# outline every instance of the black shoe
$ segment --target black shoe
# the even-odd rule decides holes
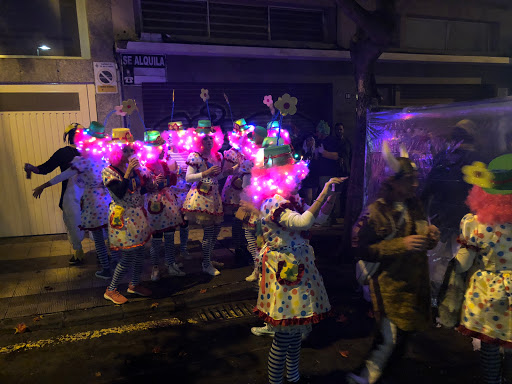
[[[80,263],[80,259],[75,258],[74,254],[69,261],[69,265],[79,265]]]
[[[110,269],[104,269],[101,271],[97,271],[95,274],[96,277],[101,279],[108,280],[112,278],[112,277]]]

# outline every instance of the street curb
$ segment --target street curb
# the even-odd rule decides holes
[[[124,320],[143,315],[159,314],[165,316],[175,312],[205,306],[219,305],[235,301],[254,299],[256,302],[257,291],[254,284],[242,281],[209,288],[204,292],[198,291],[183,293],[160,299],[151,298],[141,299],[136,299],[124,305],[108,305],[62,312],[44,314],[36,321],[37,316],[14,317],[0,321],[0,336],[13,335],[17,324],[25,323],[31,332],[50,329],[60,329],[72,326],[87,325],[115,320]]]

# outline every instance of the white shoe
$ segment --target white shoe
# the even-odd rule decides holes
[[[158,266],[153,266],[153,268],[151,274],[151,281],[153,281],[155,282],[160,280],[160,272]]]
[[[249,282],[253,282],[258,280],[259,276],[259,272],[257,268],[255,268],[252,273],[252,274],[245,278],[246,281]]]
[[[266,324],[265,326],[261,327],[252,327],[251,329],[251,333],[257,336],[269,336],[273,337],[275,334],[275,332],[270,330],[267,326]]]
[[[185,276],[186,274],[186,273],[180,270],[179,266],[175,263],[173,264],[168,266],[168,271],[170,276]]]
[[[207,274],[212,275],[210,276],[215,276],[220,275],[220,273],[211,263],[209,266],[205,268],[203,265],[202,270],[202,271]]]

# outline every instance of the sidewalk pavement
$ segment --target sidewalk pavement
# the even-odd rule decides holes
[[[162,276],[159,282],[150,282],[151,266],[149,260],[149,244],[141,281],[154,292],[150,298],[143,298],[127,294],[130,302],[118,307],[102,297],[109,282],[95,277],[94,273],[101,268],[97,264],[94,244],[88,237],[83,243],[86,263],[79,267],[67,265],[72,251],[65,235],[38,236],[25,238],[0,239],[0,333],[6,332],[10,333],[16,324],[23,322],[35,329],[46,326],[61,327],[78,323],[90,323],[104,319],[124,318],[153,311],[163,311],[167,312],[206,305],[213,305],[256,298],[258,288],[256,284],[246,282],[244,278],[252,272],[252,266],[236,268],[233,250],[229,248],[231,237],[231,227],[226,224],[222,229],[212,259],[225,263],[220,276],[212,277],[201,272],[201,249],[202,229],[191,227],[189,239],[190,260],[184,260],[178,256],[177,261],[183,263],[187,276],[169,278],[163,265],[163,255],[160,259]],[[333,227],[318,227],[313,229],[312,245],[322,251],[316,257],[323,274],[343,273],[342,268],[331,268],[336,265],[335,252],[341,234],[342,226],[338,225]],[[350,285],[352,270],[346,270],[348,278],[340,279],[338,275],[331,279],[336,286],[344,283]],[[124,293],[131,275],[127,273],[120,286],[120,291]],[[179,231],[175,239],[177,253],[179,248]]]

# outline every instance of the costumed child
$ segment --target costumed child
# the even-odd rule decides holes
[[[169,122],[168,125],[169,130],[162,133],[162,138],[167,142],[168,148],[167,154],[166,156],[169,161],[173,161],[178,165],[177,174],[177,180],[176,185],[172,186],[171,188],[177,198],[177,203],[180,208],[180,212],[191,186],[186,180],[186,172],[188,167],[186,163],[188,152],[178,150],[179,147],[173,143],[173,138],[172,131],[180,132],[182,134],[186,134],[186,129],[181,121],[177,121],[173,122]],[[187,246],[189,235],[189,229],[188,220],[186,220],[182,212],[182,223],[179,227],[180,235],[180,254],[185,259],[190,259]]]
[[[306,206],[298,194],[300,182],[308,173],[306,162],[294,163],[289,144],[264,148],[252,173],[251,182],[248,192],[255,204],[262,203],[260,211],[262,231],[265,243],[260,253],[262,271],[257,304],[255,311],[275,333],[268,360],[269,384],[282,384],[285,367],[288,382],[296,382],[300,381],[299,364],[302,333],[308,332],[313,324],[328,316],[331,308],[322,278],[315,264],[314,251],[309,242],[309,230],[315,222],[326,220],[332,208],[335,195],[331,188],[335,184],[341,183],[344,179],[334,178],[329,181],[311,207]],[[251,209],[250,204],[242,201],[241,205],[246,209]]]
[[[402,147],[400,157],[396,158],[391,152],[385,141],[382,153],[391,173],[383,183],[380,192],[381,196],[364,210],[353,229],[352,243],[359,267],[358,282],[369,284],[374,314],[379,326],[380,340],[366,359],[364,368],[359,373],[349,373],[347,377],[348,383],[373,384],[379,381],[394,352],[397,359],[404,348],[397,348],[403,344],[410,333],[424,330],[431,325],[431,305],[430,284],[427,251],[435,247],[439,239],[439,231],[435,226],[429,225],[420,200],[416,195],[418,183],[418,172],[414,163],[409,159],[406,149]]]
[[[222,191],[222,198],[224,214],[228,215],[232,215],[238,210],[240,201],[240,195],[243,189],[243,185],[240,165],[246,158],[243,151],[243,142],[246,137],[245,131],[249,128],[245,119],[239,119],[234,124],[233,131],[228,133],[228,138],[231,149],[224,151],[224,169],[231,168],[238,164],[238,170],[233,174],[228,176]],[[237,259],[243,258],[243,231],[242,222],[235,216],[232,223],[232,232],[233,246],[235,250],[235,254]]]
[[[243,142],[242,146],[246,159],[242,162],[239,173],[242,180],[242,191],[240,197],[241,201],[251,202],[251,197],[247,194],[247,190],[250,185],[251,179],[251,172],[254,166],[256,159],[256,155],[267,135],[267,130],[259,125],[250,129]],[[251,282],[256,281],[259,276],[259,249],[257,244],[256,227],[259,220],[259,212],[246,212],[243,208],[239,208],[236,215],[242,222],[246,240],[247,240],[248,249],[252,257],[254,268],[252,272],[245,280]]]
[[[83,263],[84,253],[81,242],[84,238],[84,232],[78,228],[81,222],[80,205],[80,201],[83,191],[76,177],[69,180],[63,181],[59,205],[62,211],[63,219],[68,235],[68,239],[72,246],[74,253],[69,261],[69,265],[79,265]],[[58,150],[44,163],[36,166],[25,162],[24,168],[27,179],[30,179],[32,173],[45,175],[50,173],[58,167],[62,173],[69,168],[71,162],[75,157],[80,155],[75,144],[74,138],[77,128],[84,128],[78,123],[72,123],[65,128],[63,139],[68,145]]]
[[[171,160],[165,160],[166,155],[165,142],[161,136],[159,131],[148,131],[144,133],[144,146],[141,152],[146,167],[150,172],[151,177],[155,178],[158,189],[145,195],[145,206],[149,225],[152,232],[152,239],[150,251],[152,266],[151,281],[158,281],[160,277],[160,273],[158,265],[158,261],[163,237],[164,238],[165,260],[168,270],[169,276],[184,276],[185,274],[178,266],[175,261],[174,240],[175,231],[177,227],[183,224],[181,208],[178,204],[177,199],[171,187],[176,184],[177,177],[176,173],[177,169],[177,165],[175,161]]]
[[[512,154],[506,154],[492,160],[487,167],[483,163],[475,162],[470,166],[463,166],[464,180],[473,186],[466,201],[472,213],[466,214],[460,224],[460,234],[458,240],[460,248],[456,256],[455,272],[459,274],[467,272],[465,291],[458,330],[463,334],[481,340],[480,357],[484,383],[502,383],[502,375],[507,381],[512,379],[512,300],[511,292],[512,284]],[[505,349],[505,359],[500,354],[500,346]],[[440,317],[443,322],[443,307],[440,305]]]
[[[187,159],[187,166],[186,181],[193,184],[185,200],[182,210],[185,214],[186,219],[202,226],[204,233],[202,244],[203,254],[202,271],[213,276],[221,274],[212,264],[211,257],[223,220],[223,210],[218,181],[237,170],[237,165],[222,172],[222,155],[218,152],[224,140],[224,135],[219,126],[212,128],[210,120],[199,120],[197,128],[188,129],[186,135],[173,137],[173,143],[189,151],[189,155]]]
[[[105,134],[105,127],[94,120],[87,129],[77,128],[74,138],[81,156],[77,156],[72,160],[70,168],[34,190],[34,197],[39,197],[45,188],[67,180],[78,175],[80,176],[83,192],[80,203],[81,219],[80,229],[90,231],[93,236],[96,252],[103,270],[95,272],[96,277],[104,279],[112,278],[108,253],[102,229],[107,227],[108,208],[111,201],[110,196],[102,181],[102,171],[108,164],[106,159],[108,138]]]
[[[144,194],[150,189],[154,188],[153,181],[142,172],[138,158],[134,154],[136,147],[129,129],[125,128],[114,128],[112,132],[112,140],[110,144],[110,165],[103,169],[102,175],[103,181],[111,196],[112,202],[109,207],[108,221],[109,241],[111,250],[122,250],[122,257],[115,269],[111,283],[104,293],[104,298],[118,304],[124,304],[127,300],[117,289],[121,279],[127,270],[132,269],[132,277],[126,292],[143,296],[151,296],[151,291],[140,284],[140,278],[144,256],[144,244],[149,240],[151,233],[144,210]]]

